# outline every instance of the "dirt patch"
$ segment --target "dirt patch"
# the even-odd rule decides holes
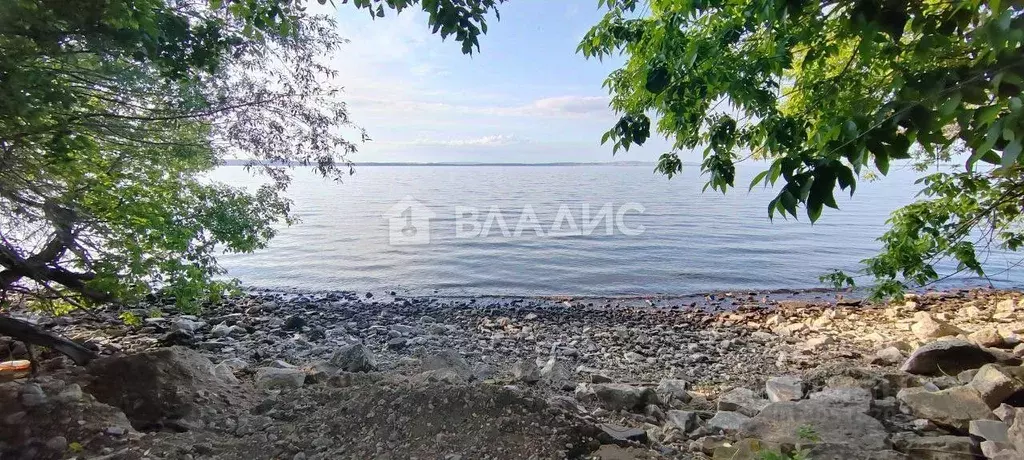
[[[33,380],[22,380],[0,384],[0,459],[37,459],[41,460],[65,458],[72,454],[84,452],[101,452],[118,448],[130,442],[138,433],[133,432],[128,420],[120,410],[98,401],[86,393],[76,384],[68,384],[61,380],[43,377]]]
[[[371,384],[342,388],[315,386],[270,397],[227,425],[235,427],[231,433],[199,432],[161,435],[155,450],[226,459],[308,458],[313,459],[384,459],[427,458],[431,459],[518,458],[554,459],[584,458],[600,446],[594,438],[598,433],[594,424],[513,389],[484,384],[468,385],[417,382],[393,378]]]

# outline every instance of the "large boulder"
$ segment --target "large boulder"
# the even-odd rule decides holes
[[[460,382],[472,380],[474,376],[472,367],[468,363],[457,351],[449,349],[445,349],[429,355],[422,360],[423,370],[429,375],[439,380]]]
[[[967,341],[958,339],[948,339],[929,343],[915,350],[902,366],[901,370],[914,374],[925,375],[955,375],[965,370],[978,368],[984,365],[998,360],[997,356],[987,350]]]
[[[960,335],[966,332],[944,321],[936,319],[926,312],[918,312],[915,316],[916,321],[911,327],[911,331],[922,341],[938,339],[943,337]]]
[[[745,423],[749,421],[750,417],[737,412],[727,411],[719,411],[710,419],[706,423],[706,428],[713,433],[722,433],[731,435],[741,430]]]
[[[828,387],[819,392],[813,393],[808,396],[810,400],[818,401],[829,404],[846,407],[866,414],[870,413],[872,405],[873,399],[871,392],[866,389],[858,387]]]
[[[330,364],[345,372],[370,372],[377,369],[377,363],[372,353],[368,348],[361,344],[352,344],[343,347],[335,352],[330,360]]]
[[[1008,437],[1010,442],[1020,454],[1024,455],[1024,409],[1020,408],[1016,408],[1012,424],[1008,430]]]
[[[870,362],[877,365],[894,365],[899,364],[903,361],[904,356],[901,350],[893,345],[885,348],[878,350],[872,358]]]
[[[964,433],[968,433],[969,423],[973,420],[994,420],[996,417],[977,391],[968,386],[961,386],[933,392],[921,387],[907,388],[900,391],[896,397],[905,411],[919,418],[927,419],[939,425]]]
[[[698,414],[692,411],[674,410],[669,410],[666,415],[667,425],[678,429],[685,433],[692,431],[697,428],[700,420]]]
[[[647,431],[639,428],[634,428],[611,424],[600,424],[601,432],[597,435],[600,442],[607,444],[613,444],[623,446],[627,446],[633,443],[646,443],[648,439]]]
[[[785,444],[807,444],[809,440],[800,438],[800,434],[809,427],[814,430],[817,444],[811,457],[816,460],[837,459],[861,459],[890,458],[887,446],[888,433],[883,425],[877,420],[857,410],[819,401],[804,400],[793,402],[779,402],[768,405],[760,413],[743,424],[736,436],[743,438],[757,438],[774,445]]]
[[[512,375],[514,380],[523,382],[529,384],[537,383],[541,378],[540,370],[534,359],[523,359],[515,363],[511,369]]]
[[[975,446],[974,442],[970,437],[962,436],[933,436],[923,437],[915,436],[903,438],[898,448],[906,454],[906,458],[912,460],[976,460],[980,451]]]
[[[656,389],[656,392],[661,402],[674,407],[688,403],[692,400],[692,396],[688,393],[689,384],[687,381],[678,379],[662,379]]]
[[[1008,427],[1004,422],[996,420],[976,420],[969,423],[969,434],[979,439],[984,440],[1002,443],[1009,443],[1008,434]]]
[[[985,327],[970,334],[968,338],[973,341],[984,347],[1003,347],[1005,343],[1004,339],[998,331],[993,327]]]
[[[999,407],[1002,403],[1006,402],[1012,405],[1018,405],[1024,397],[1024,368],[1005,366],[994,364],[987,364],[978,371],[970,382],[970,386],[978,391],[984,401],[993,409]]]
[[[597,403],[609,410],[618,410],[640,412],[649,404],[658,404],[658,398],[654,388],[646,386],[635,386],[627,384],[620,384],[611,383],[607,384],[580,384],[576,389],[575,394],[578,400],[585,403]]]
[[[754,416],[770,403],[768,400],[758,397],[752,390],[745,388],[736,388],[723,394],[719,397],[717,406],[719,411],[729,411],[738,412],[747,416]]]
[[[234,388],[215,374],[213,362],[192,349],[176,346],[132,355],[103,358],[92,362],[88,369],[91,379],[83,389],[98,400],[121,409],[136,429],[145,430],[168,425],[185,426],[200,417],[203,408],[223,403],[237,392]],[[213,400],[208,395],[220,393],[223,397]]]
[[[255,384],[258,388],[265,389],[292,389],[302,387],[305,381],[306,374],[303,370],[296,368],[286,368],[265,367],[257,369],[255,376]]]
[[[545,384],[553,388],[564,390],[572,390],[575,386],[574,375],[564,364],[552,356],[547,360],[545,364],[540,370],[541,381]]]
[[[800,400],[804,397],[805,386],[801,378],[797,376],[780,376],[776,377],[772,377],[768,379],[765,386],[767,395],[770,402],[791,401]]]

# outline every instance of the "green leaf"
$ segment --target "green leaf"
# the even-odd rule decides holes
[[[962,99],[962,94],[958,91],[952,94],[942,105],[940,109],[940,114],[947,116],[953,114],[957,108],[960,104]]]
[[[784,190],[779,196],[780,203],[787,212],[792,215],[796,217],[796,208],[798,201],[796,197],[791,193],[787,190]]]
[[[809,200],[807,204],[807,214],[811,223],[815,223],[819,219],[821,215],[823,210],[823,206],[821,202],[817,200]]]
[[[670,81],[668,69],[663,65],[658,65],[648,70],[645,86],[646,90],[654,94],[659,94],[667,88]]]
[[[1020,140],[1011,141],[1003,151],[1001,159],[1001,164],[1004,168],[1014,164],[1018,161],[1022,146]]]
[[[756,175],[751,181],[749,186],[748,191],[751,191],[756,185],[764,180],[771,171],[770,169],[761,172]]]
[[[887,175],[889,170],[889,158],[888,154],[875,154],[874,157],[875,166],[883,175]]]

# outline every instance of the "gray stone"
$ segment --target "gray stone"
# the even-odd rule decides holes
[[[233,369],[228,365],[224,363],[221,363],[213,367],[214,376],[215,375],[223,381],[230,384],[237,384],[240,382],[235,375]]]
[[[117,436],[122,436],[127,433],[127,429],[123,427],[117,426],[111,426],[104,429],[105,434],[112,436],[119,437]]]
[[[993,420],[974,420],[969,423],[969,434],[977,437],[983,440],[993,441],[1007,443],[1009,442],[1008,433],[1008,426],[1001,421]]]
[[[759,460],[766,457],[761,455],[770,451],[775,452],[769,446],[756,439],[742,439],[737,441],[722,445],[715,448],[711,456],[712,460]]]
[[[79,384],[73,383],[64,388],[57,396],[57,399],[62,401],[69,402],[76,402],[81,400],[83,396],[83,392],[81,387]]]
[[[306,320],[302,316],[298,315],[293,315],[286,318],[286,319],[283,325],[284,329],[289,330],[299,330],[303,328],[306,324]]]
[[[910,460],[976,460],[974,442],[967,436],[946,436],[912,437],[905,438],[904,452]]]
[[[969,384],[977,374],[979,370],[977,369],[969,369],[957,374],[956,379],[959,384]]]
[[[572,374],[560,361],[558,361],[553,355],[540,370],[541,381],[549,386],[553,388],[565,390],[571,390],[576,386]]]
[[[470,380],[474,377],[472,368],[458,351],[447,349],[429,355],[423,359],[423,366],[425,370],[450,370],[464,380]]]
[[[769,402],[792,401],[803,399],[805,389],[802,379],[796,376],[779,376],[769,378],[765,385]]]
[[[39,385],[34,383],[28,383],[21,386],[20,391],[20,398],[21,404],[25,407],[33,407],[45,404],[47,401],[47,396]]]
[[[330,360],[330,363],[341,370],[348,372],[370,372],[377,369],[377,364],[373,355],[369,349],[361,344],[354,344],[343,347],[334,353]]]
[[[966,386],[962,386],[934,392],[919,387],[903,389],[898,393],[897,397],[905,411],[917,417],[928,419],[941,426],[950,428],[962,433],[967,433],[970,420],[991,420],[996,418],[976,390]]]
[[[624,359],[629,362],[642,362],[646,359],[644,356],[638,353],[630,351],[624,354]]]
[[[475,379],[480,381],[487,380],[491,378],[496,374],[496,370],[492,365],[485,363],[477,363],[472,366],[472,374]]]
[[[1019,366],[1023,363],[1021,358],[1013,353],[1002,349],[994,348],[984,348],[984,350],[996,358],[998,363],[1013,366]]]
[[[774,445],[785,444],[807,444],[806,440],[800,438],[798,434],[808,427],[813,429],[819,442],[818,453],[810,456],[814,459],[849,458],[886,458],[888,433],[883,425],[877,420],[857,410],[813,400],[773,403],[764,408],[759,414],[743,424],[742,429],[737,433],[738,437],[760,439]]]
[[[1007,442],[984,441],[980,443],[980,448],[985,458],[997,460],[1019,460],[1019,455],[1013,445]]]
[[[189,334],[194,334],[208,324],[201,321],[186,319],[188,318],[179,318],[173,322],[170,328],[171,331],[178,331],[185,332]]]
[[[665,416],[669,426],[676,428],[685,433],[691,432],[697,428],[699,423],[699,418],[697,413],[692,411],[674,410],[669,410]]]
[[[422,332],[418,327],[400,324],[396,324],[391,326],[391,330],[395,331],[405,336],[412,336],[421,334]]]
[[[947,339],[933,342],[925,345],[914,351],[901,367],[903,371],[915,374],[926,375],[955,375],[965,370],[978,368],[988,363],[996,362],[997,358],[994,354],[970,342],[958,339]]]
[[[557,395],[547,399],[548,404],[553,407],[556,407],[571,413],[578,413],[582,411],[577,400],[571,397],[562,395]]]
[[[718,400],[717,407],[719,411],[731,411],[738,412],[747,416],[754,416],[770,403],[769,401],[758,397],[752,390],[745,388],[736,388],[720,396]]]
[[[512,375],[514,380],[530,384],[538,382],[541,379],[540,370],[535,361],[531,359],[524,359],[515,363],[512,368]]]
[[[688,403],[692,400],[692,396],[688,392],[689,384],[687,381],[679,379],[662,379],[656,389],[660,401],[670,406],[674,407],[680,404],[684,404]]]
[[[210,335],[216,338],[220,338],[228,336],[231,332],[231,327],[223,323],[221,323],[214,326],[210,331]]]
[[[872,405],[873,397],[869,390],[858,387],[828,387],[819,392],[814,393],[809,396],[809,399],[831,404],[850,408],[866,414],[870,413]]]
[[[921,341],[932,340],[948,336],[954,336],[965,333],[964,331],[944,321],[936,319],[926,312],[918,312],[915,316],[916,322],[911,326],[911,330]]]
[[[591,383],[609,383],[613,382],[613,379],[603,374],[599,373],[590,373],[590,379]]]
[[[386,347],[391,350],[400,350],[404,348],[408,345],[408,339],[400,337],[396,337],[391,339],[386,343]]]
[[[297,366],[280,359],[278,359],[271,362],[268,367],[271,367],[283,369],[292,369],[297,368]]]
[[[708,420],[705,426],[710,432],[715,433],[733,434],[739,431],[744,424],[750,420],[750,417],[737,412],[727,411],[718,411],[713,418]]]
[[[233,372],[242,371],[248,368],[248,363],[243,359],[235,357],[236,358],[229,358],[222,361],[219,363],[229,367]]]
[[[1008,431],[1008,435],[1010,442],[1019,453],[1024,453],[1024,409],[1018,408],[1015,411],[1014,420]]]
[[[1014,407],[1004,403],[992,411],[997,417],[997,418],[1007,424],[1008,426],[1013,424],[1016,411]]]
[[[911,423],[915,430],[923,432],[926,431],[934,431],[938,430],[938,426],[930,420],[926,419],[914,419]]]
[[[890,346],[877,351],[871,361],[872,364],[881,365],[896,365],[901,363],[904,358],[903,353],[897,348],[893,346]]]
[[[258,368],[256,373],[254,382],[257,388],[264,389],[274,389],[297,388],[302,387],[305,381],[306,373],[299,369],[286,369],[270,367]]]
[[[63,436],[54,436],[47,441],[45,445],[50,450],[55,452],[62,453],[68,448],[68,443],[67,439]]]
[[[581,384],[577,386],[575,394],[578,400],[587,403],[597,403],[609,410],[618,410],[640,412],[649,404],[657,404],[658,400],[656,393],[652,387],[627,385],[629,384]]]
[[[991,408],[995,408],[1012,398],[1024,395],[1024,368],[1003,366],[996,364],[987,364],[981,368],[970,382],[970,386],[979,392],[982,398]]]
[[[1003,347],[1005,343],[1003,338],[994,327],[985,327],[971,334],[967,337],[973,341],[984,347]]]
[[[626,446],[633,442],[646,443],[648,439],[646,431],[639,428],[632,428],[608,423],[600,425],[601,431],[599,440],[606,444],[613,444]]]

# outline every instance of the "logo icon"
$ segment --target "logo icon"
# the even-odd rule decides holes
[[[410,196],[406,196],[389,208],[384,217],[388,219],[388,225],[389,245],[424,245],[430,243],[430,220],[437,216],[426,205]]]

